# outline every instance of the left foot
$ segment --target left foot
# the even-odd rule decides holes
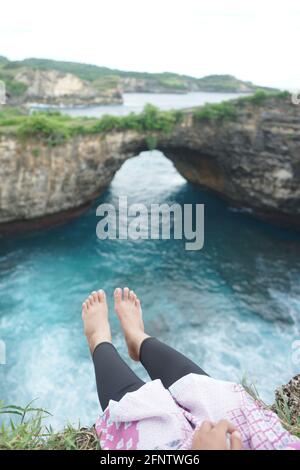
[[[82,317],[84,325],[84,330],[90,349],[92,355],[97,345],[103,342],[111,342],[111,333],[108,318],[108,310],[105,293],[102,289],[96,292],[94,291],[85,301],[82,306]]]
[[[114,295],[115,303],[115,309],[122,327],[130,356],[133,360],[138,361],[139,357],[140,346],[144,340],[150,336],[145,333],[142,315],[142,311],[140,302],[136,294],[125,287],[123,290],[119,288],[115,289]]]

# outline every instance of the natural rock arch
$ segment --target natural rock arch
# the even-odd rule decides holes
[[[237,119],[230,121],[195,121],[192,111],[186,113],[182,122],[176,126],[170,135],[156,134],[157,148],[173,161],[179,172],[189,181],[213,191],[237,206],[246,208],[259,217],[296,228],[300,228],[300,110],[287,100],[275,104],[271,100],[263,106],[248,105],[241,108]],[[130,131],[116,131],[101,135],[78,135],[55,147],[49,147],[39,140],[28,140],[24,142],[13,136],[1,136],[0,141],[0,231],[39,227],[65,221],[80,214],[110,183],[114,175],[126,159],[147,149],[149,134]]]

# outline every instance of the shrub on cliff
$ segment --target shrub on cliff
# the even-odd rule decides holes
[[[56,145],[61,143],[65,141],[70,135],[70,130],[63,120],[56,116],[50,115],[48,116],[44,114],[33,114],[32,116],[28,116],[22,123],[17,131],[19,136],[22,138],[35,138],[39,139],[43,141],[48,145]]]
[[[273,99],[280,100],[289,99],[291,94],[287,91],[277,92],[266,92],[262,90],[257,90],[254,94],[247,96],[239,98],[236,102],[239,104],[248,103],[253,104],[258,106],[263,104],[268,100]]]
[[[193,116],[196,121],[211,121],[209,122],[218,121],[220,122],[225,121],[231,121],[236,119],[238,114],[239,108],[244,105],[249,103],[258,106],[263,105],[267,101],[271,99],[279,100],[283,100],[289,98],[290,96],[289,92],[284,91],[282,92],[266,92],[262,90],[258,90],[257,92],[251,95],[239,98],[235,100],[231,101],[226,101],[219,103],[212,104],[208,103],[196,110],[194,112]]]
[[[143,112],[139,116],[140,121],[143,131],[160,131],[164,133],[170,133],[175,125],[181,120],[183,115],[181,111],[161,111],[156,107],[148,103],[144,108]]]
[[[120,117],[119,116],[105,115],[94,124],[87,132],[96,133],[106,132],[114,130],[134,130],[140,132],[154,131],[166,133],[170,133],[176,123],[178,123],[182,117],[182,113],[179,111],[162,111],[150,104],[147,104],[143,109],[142,113],[138,114],[130,113],[129,115]]]
[[[237,115],[237,111],[235,105],[231,102],[226,101],[221,103],[211,104],[208,103],[198,110],[194,111],[194,119],[197,121],[223,121],[234,120]]]

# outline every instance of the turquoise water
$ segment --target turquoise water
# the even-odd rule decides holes
[[[299,371],[299,365],[292,363],[292,341],[299,339],[300,307],[300,238],[293,233],[275,228],[232,210],[217,198],[187,183],[176,171],[171,162],[158,152],[146,153],[127,161],[116,175],[109,189],[85,215],[61,227],[1,240],[0,251],[0,339],[5,340],[7,349],[7,365],[0,365],[0,397],[8,403],[24,404],[37,397],[37,404],[49,410],[53,415],[51,421],[54,426],[60,426],[68,420],[74,423],[91,424],[99,411],[92,367],[81,324],[81,303],[91,290],[105,288],[110,300],[112,329],[115,344],[130,364],[111,301],[113,290],[116,286],[128,286],[135,289],[142,301],[147,330],[187,354],[210,374],[221,379],[240,380],[245,373],[255,381],[264,399],[272,400],[274,388]],[[117,197],[129,194],[129,202],[142,202],[148,204],[156,202],[205,203],[205,245],[201,252],[186,252],[183,241],[146,240],[142,241],[99,241],[96,236],[97,219],[95,211],[99,202],[117,202]],[[146,379],[145,373],[140,366],[133,364],[136,371]]]

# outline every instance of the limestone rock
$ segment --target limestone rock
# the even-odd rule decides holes
[[[28,87],[25,95],[21,97],[21,101],[29,103],[41,103],[55,105],[96,105],[122,103],[122,98],[121,91],[117,88],[113,88],[101,93],[89,83],[70,73],[64,73],[54,70],[25,69],[16,75],[15,80],[24,84]]]

